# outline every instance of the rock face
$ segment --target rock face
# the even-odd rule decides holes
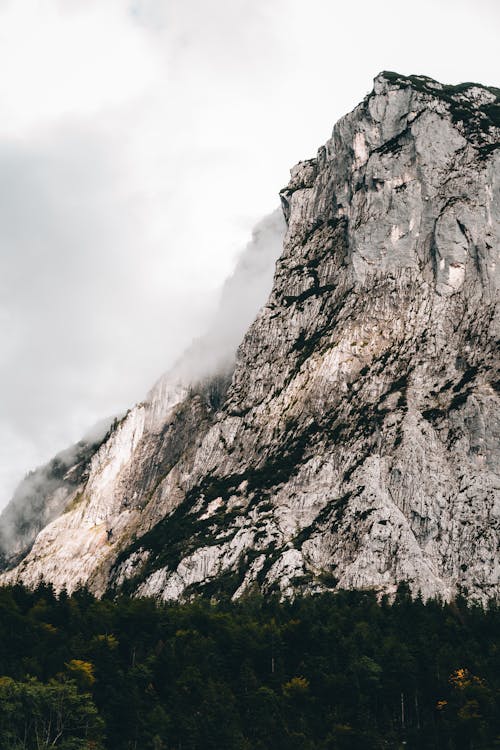
[[[297,591],[367,587],[390,593],[404,580],[416,594],[451,598],[460,590],[482,603],[500,595],[499,529],[500,525],[500,423],[498,387],[498,311],[500,212],[500,91],[470,83],[450,88],[426,78],[382,73],[364,102],[339,122],[317,158],[297,164],[281,197],[288,228],[270,297],[243,339],[229,389],[220,373],[197,388],[171,387],[172,377],[160,381],[154,396],[134,409],[93,456],[89,474],[75,507],[42,530],[25,560],[3,577],[33,584],[41,574],[59,587],[85,581],[94,591],[121,590],[168,599],[200,593],[241,595],[253,588],[290,595]]]
[[[0,516],[0,558],[2,567],[11,566],[26,554],[41,530],[68,507],[78,493],[78,489],[88,481],[92,456],[106,440],[115,425],[110,420],[106,420],[78,443],[56,455],[49,463],[28,474],[18,486],[11,501]]]

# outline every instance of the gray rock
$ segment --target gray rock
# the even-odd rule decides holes
[[[165,395],[156,395],[155,430],[167,430],[168,441],[150,443],[151,419],[134,417],[143,447],[122,454],[120,493],[137,492],[134,510],[125,518],[116,497],[117,476],[104,477],[113,437],[100,451],[85,489],[89,507],[70,521],[62,516],[40,533],[31,552],[8,577],[31,583],[42,573],[59,587],[75,585],[70,563],[91,548],[93,557],[81,577],[97,592],[121,588],[165,599],[186,597],[200,592],[240,596],[256,587],[285,595],[338,588],[373,588],[389,595],[405,580],[414,593],[450,599],[460,591],[480,602],[499,597],[500,429],[498,386],[498,313],[500,209],[499,91],[470,83],[450,88],[427,78],[381,73],[366,100],[336,124],[332,137],[313,159],[297,164],[281,197],[288,228],[270,296],[239,346],[232,382],[220,408],[200,410],[200,398],[189,388],[165,407]],[[96,555],[87,526],[97,497],[101,515],[111,509],[121,531],[105,553]],[[78,550],[64,539],[67,528],[80,535]],[[131,481],[145,476],[158,463],[153,482]]]

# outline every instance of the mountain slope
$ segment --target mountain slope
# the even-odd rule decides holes
[[[76,498],[81,487],[88,479],[91,459],[106,439],[113,428],[112,420],[105,420],[76,444],[58,454],[47,464],[29,473],[18,486],[11,501],[0,516],[0,554],[3,567],[11,566],[29,550],[37,535],[45,526],[60,515]]]
[[[162,517],[178,499],[170,497],[160,508],[150,501],[162,479],[176,464],[181,456],[188,456],[209,425],[229,385],[237,344],[270,290],[275,261],[280,251],[285,227],[281,211],[275,211],[256,226],[250,243],[238,260],[234,273],[224,284],[218,309],[205,334],[191,345],[172,370],[158,380],[143,402],[136,405],[119,420],[115,420],[105,438],[98,441],[83,441],[32,473],[20,484],[12,500],[0,517],[0,543],[4,568],[13,568],[21,558],[20,566],[4,574],[3,581],[18,580],[34,586],[42,577],[70,590],[86,582],[90,574],[107,558],[114,559],[115,549],[130,539],[139,520],[151,514]]]
[[[133,485],[140,501],[132,523],[123,524],[130,507],[121,499],[112,515],[117,521],[105,556],[88,562],[82,577],[97,592],[125,589],[141,594],[173,599],[200,592],[238,596],[255,586],[287,595],[299,590],[371,587],[391,593],[402,579],[424,595],[451,598],[460,588],[481,602],[500,593],[498,541],[500,507],[498,466],[500,434],[498,383],[498,263],[500,212],[499,91],[470,83],[450,88],[429,79],[383,72],[362,104],[336,124],[332,137],[314,159],[297,164],[281,197],[288,229],[269,300],[243,339],[226,399],[208,412],[200,395],[182,391],[162,422],[166,438],[145,454],[124,455],[123,469],[143,478],[155,465],[155,483],[137,486],[126,480],[119,490],[127,497]],[[81,564],[82,552],[73,548],[56,521],[39,535],[31,553],[8,577],[31,582],[41,573],[58,586],[74,584],[67,570]],[[85,491],[89,503],[76,523],[86,524],[97,491],[91,475]]]

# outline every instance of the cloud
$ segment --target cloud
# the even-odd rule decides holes
[[[126,3],[109,0],[105,3],[61,1],[37,3],[30,0],[12,0],[0,6],[3,33],[0,48],[0,63],[3,71],[9,71],[0,79],[0,98],[3,114],[0,131],[14,136],[51,123],[57,118],[96,115],[104,108],[119,106],[142,94],[159,79],[159,55],[149,43],[148,34],[132,23]]]
[[[261,307],[265,304],[271,291],[276,261],[281,254],[286,224],[280,207],[259,222],[253,230],[251,240],[243,252],[239,255],[234,271],[224,284],[216,310],[207,328],[200,337],[194,340],[166,375],[167,380],[178,380],[182,385],[195,384],[214,375],[230,373],[234,364],[238,347]]]

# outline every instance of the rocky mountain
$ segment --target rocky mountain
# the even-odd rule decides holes
[[[342,588],[370,588],[389,593],[406,580],[414,593],[451,599],[459,590],[481,602],[500,596],[499,529],[500,525],[498,319],[500,200],[500,90],[470,83],[448,87],[426,77],[381,73],[364,101],[335,125],[332,136],[315,158],[297,164],[281,197],[287,229],[270,296],[243,338],[233,367],[216,363],[204,377],[183,367],[161,379],[144,403],[136,406],[112,431],[92,456],[89,469],[68,499],[64,512],[41,530],[29,552],[2,579],[34,585],[41,575],[59,588],[85,583],[95,592],[124,591],[171,600],[200,593],[238,597],[255,588],[284,594]]]

